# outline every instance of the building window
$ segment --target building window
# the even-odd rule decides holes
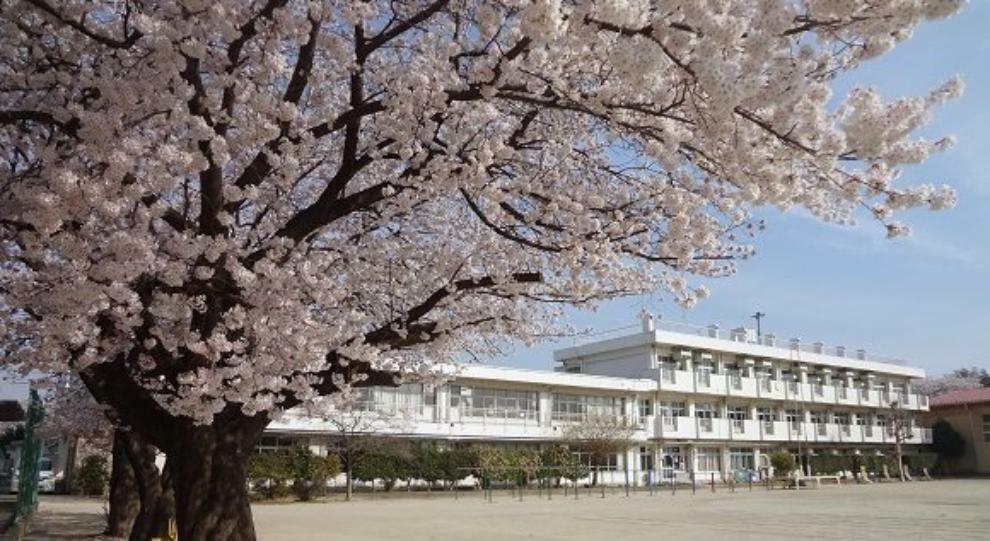
[[[569,421],[582,421],[590,417],[609,417],[622,418],[624,415],[625,397],[612,397],[560,394],[554,393],[553,398],[553,405],[552,416],[554,420]]]
[[[647,447],[640,447],[640,471],[650,471],[654,470],[654,457],[653,453],[651,449]]]
[[[288,436],[263,436],[255,448],[256,452],[272,452],[280,450],[284,450],[293,449],[298,443],[295,438]]]
[[[752,449],[740,448],[730,448],[730,469],[735,471],[746,470],[754,470],[754,455]]]
[[[696,417],[706,419],[713,419],[719,417],[717,404],[707,403],[700,403],[702,404],[697,404],[695,414],[696,412]]]
[[[711,448],[702,447],[697,449],[696,457],[697,456],[698,471],[706,472],[713,471],[721,471],[721,449],[713,447]]]
[[[666,418],[677,417],[687,417],[687,409],[684,402],[669,401],[660,402],[660,415]]]
[[[357,390],[357,399],[353,409],[357,411],[370,411],[390,413],[396,413],[400,412],[409,414],[421,412],[424,401],[424,385],[417,383],[405,383],[397,387],[365,387]]]
[[[763,421],[776,421],[776,415],[772,408],[766,407],[759,407],[757,410],[757,414],[758,420]]]
[[[653,409],[651,400],[647,398],[640,398],[639,401],[639,415],[641,418],[651,416],[653,415]]]
[[[674,446],[672,447],[665,447],[661,449],[662,465],[663,469],[671,475],[676,471],[686,471],[685,462],[681,447]]]
[[[749,411],[748,407],[744,406],[729,406],[727,412],[727,417],[732,420],[749,420]]]
[[[579,461],[591,468],[594,468],[600,471],[618,471],[620,462],[618,454],[613,454],[607,455],[602,463],[596,463],[596,460],[592,454],[584,452],[575,452],[574,455],[578,457]]]
[[[511,419],[527,419],[534,420],[538,418],[539,409],[537,396],[537,392],[477,387],[472,389],[470,394],[462,394],[462,412],[465,416],[472,417],[500,418]]]
[[[983,426],[984,438],[986,442],[990,442],[990,415],[983,415],[982,418],[983,422]]]

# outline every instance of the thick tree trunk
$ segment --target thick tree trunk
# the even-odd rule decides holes
[[[246,417],[238,412],[228,412],[216,418],[212,425],[196,426],[190,422],[175,431],[167,455],[175,496],[175,506],[179,540],[184,541],[253,541],[255,538],[247,484],[247,465],[250,454],[267,423],[266,419],[259,417]]]
[[[127,453],[126,432],[119,429],[114,432],[112,456],[112,466],[110,483],[107,534],[112,537],[121,538],[129,538],[133,525],[141,510],[141,506],[136,477]]]
[[[114,435],[113,458],[110,492],[110,507],[108,515],[108,535],[133,541],[145,541],[154,537],[162,537],[167,531],[169,520],[174,517],[174,503],[172,487],[167,475],[160,474],[155,462],[157,449],[151,445],[136,431],[118,430]]]
[[[160,473],[155,461],[157,454],[157,449],[146,441],[139,433],[129,432],[126,438],[127,454],[136,480],[140,503],[140,512],[135,521],[129,537],[130,541],[143,541],[157,537],[163,537],[167,530],[169,521],[174,515],[173,491],[169,477]]]
[[[353,479],[351,459],[349,457],[346,463],[346,468],[345,472],[346,480],[345,497],[345,501],[351,501],[353,492]]]

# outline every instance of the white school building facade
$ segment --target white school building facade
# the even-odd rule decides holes
[[[895,439],[888,423],[896,408],[914,415],[928,410],[927,398],[912,391],[912,381],[924,377],[924,371],[898,362],[819,343],[803,344],[798,340],[779,341],[771,334],[758,336],[750,329],[723,330],[715,326],[693,327],[643,315],[642,324],[618,336],[564,348],[554,353],[554,369],[543,371],[476,365],[463,366],[454,378],[442,385],[404,384],[397,388],[374,388],[364,391],[363,411],[377,411],[399,420],[367,429],[382,435],[435,441],[442,445],[483,444],[537,448],[564,441],[568,426],[593,415],[621,417],[635,428],[629,448],[609,461],[604,481],[640,485],[662,475],[682,479],[727,480],[738,471],[759,471],[769,466],[768,454],[783,449],[796,455],[892,452]],[[333,423],[291,411],[267,430],[260,447],[267,448],[304,444],[323,451],[338,433]],[[931,430],[913,424],[905,447],[908,454],[931,440]]]

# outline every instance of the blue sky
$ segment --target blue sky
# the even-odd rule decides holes
[[[888,240],[882,227],[867,218],[852,228],[821,223],[800,212],[767,212],[768,230],[755,241],[757,257],[741,263],[739,272],[731,278],[706,281],[713,295],[688,312],[657,296],[630,297],[603,304],[596,312],[571,310],[567,323],[583,329],[603,330],[636,323],[637,312],[645,308],[668,319],[698,324],[719,323],[724,329],[752,323],[748,316],[759,310],[767,314],[762,328],[784,338],[797,336],[807,343],[821,340],[830,345],[842,345],[905,359],[935,375],[962,366],[990,366],[990,185],[986,165],[990,164],[990,31],[990,1],[972,2],[953,18],[920,26],[912,38],[881,58],[870,61],[837,82],[834,95],[842,97],[856,84],[876,86],[886,98],[922,95],[956,73],[964,75],[966,95],[936,110],[935,120],[919,134],[933,139],[950,133],[957,137],[956,147],[904,172],[903,182],[949,183],[959,191],[959,203],[952,211],[911,211],[899,217],[914,228],[913,237]],[[492,362],[512,366],[549,369],[553,350],[573,343],[572,338],[528,348],[521,346]]]

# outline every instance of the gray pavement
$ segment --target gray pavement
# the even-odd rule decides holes
[[[929,482],[834,486],[799,491],[744,489],[732,493],[722,488],[715,494],[700,489],[696,495],[680,489],[676,495],[665,492],[650,496],[643,491],[626,498],[618,491],[604,498],[582,492],[576,501],[556,492],[551,502],[528,495],[521,503],[506,493],[496,493],[494,503],[485,503],[479,493],[462,493],[457,501],[445,495],[372,499],[366,497],[350,503],[340,501],[284,504],[258,504],[254,506],[256,528],[261,540],[284,541],[336,539],[352,541],[426,540],[447,541],[500,541],[523,539],[554,541],[606,541],[641,538],[748,540],[752,539],[973,540],[990,540],[990,480],[945,480]],[[34,532],[43,532],[52,537],[32,535],[28,539],[94,539],[104,512],[101,501],[44,497]],[[57,522],[65,529],[68,516],[81,525],[74,531],[51,529],[46,525]]]

